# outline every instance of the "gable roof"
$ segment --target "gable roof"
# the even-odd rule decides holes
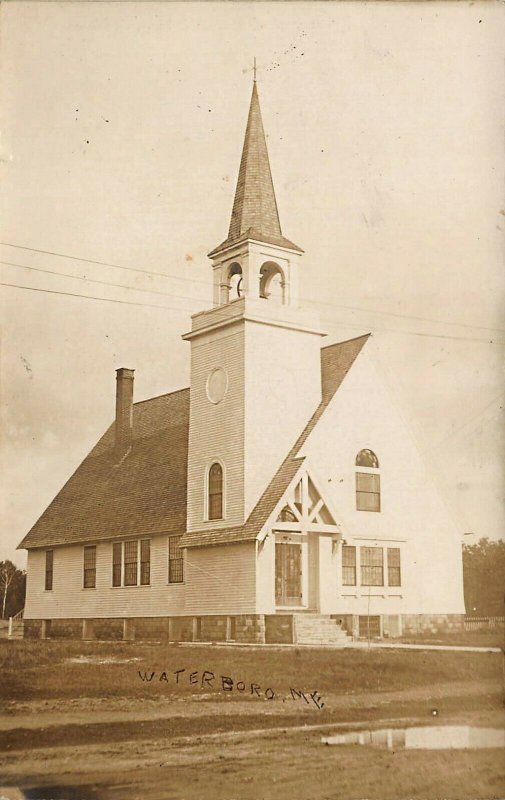
[[[188,439],[189,435],[189,388],[133,404],[133,441],[131,451],[118,463],[114,453],[114,424],[112,424],[22,541],[18,548],[37,548],[97,541],[123,537],[163,534],[184,534],[180,544],[184,547],[207,546],[255,540],[304,462],[299,453],[369,338],[370,334],[325,347],[321,349],[322,400],[268,485],[244,524],[226,528],[186,532]]]
[[[298,247],[282,235],[261,113],[256,82],[254,82],[234,201],[229,229],[228,238],[211,252],[210,256],[227,247],[247,239],[251,239],[300,251]]]
[[[131,451],[118,464],[114,454],[114,424],[112,424],[22,541],[18,548],[34,548],[101,540],[119,537],[150,535],[160,533],[183,533],[186,528],[187,469],[189,423],[189,388],[133,404],[133,441]]]
[[[312,432],[370,336],[366,335],[322,348],[321,353],[322,387],[322,400],[260,498],[244,525],[212,530],[207,529],[184,534],[180,543],[180,547],[197,547],[255,540],[288,488],[304,460],[298,454]]]

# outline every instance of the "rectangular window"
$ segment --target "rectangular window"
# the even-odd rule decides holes
[[[150,585],[150,539],[140,540],[140,564],[141,568],[140,573],[140,585]]]
[[[364,638],[377,638],[381,636],[380,620],[380,616],[359,616],[358,622],[359,626],[359,637]]]
[[[124,586],[132,586],[137,585],[138,559],[138,542],[136,541],[128,541],[124,542]]]
[[[361,585],[366,586],[384,586],[383,556],[383,549],[374,547],[363,547],[360,549],[361,571]]]
[[[53,558],[54,550],[47,550],[45,553],[45,590],[53,590]]]
[[[121,586],[122,582],[122,542],[114,542],[113,545],[113,558],[112,581],[112,586],[117,587]]]
[[[401,586],[400,550],[400,548],[387,548],[388,586]]]
[[[181,536],[168,536],[168,583],[182,583],[184,578],[183,573],[183,553],[179,546]]]
[[[150,539],[144,539],[142,540],[129,540],[122,542],[117,542],[113,543],[113,560],[112,583],[112,587],[146,585],[150,585]]]
[[[348,546],[344,545],[342,548],[342,585],[347,586],[356,586],[356,546]]]
[[[96,588],[96,546],[84,546],[83,584],[84,588]]]
[[[380,475],[376,474],[356,472],[356,509],[362,511],[369,511],[380,512]]]

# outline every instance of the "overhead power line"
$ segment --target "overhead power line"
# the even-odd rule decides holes
[[[373,332],[383,332],[401,335],[417,336],[424,338],[434,338],[446,340],[462,341],[498,345],[505,345],[505,341],[496,340],[487,338],[468,337],[445,334],[440,334],[399,329],[389,328],[375,325],[370,327]],[[350,328],[363,331],[369,326],[361,324],[342,322],[340,326],[336,326],[334,320],[321,318],[321,322],[326,325],[332,327],[336,330],[343,328]]]
[[[198,298],[170,293],[165,292],[153,289],[149,289],[111,282],[68,273],[31,266],[0,260],[1,264],[47,274],[74,279],[112,287],[122,288],[127,290],[159,295],[173,298],[197,301],[199,300],[206,302],[210,298]]]
[[[173,307],[165,305],[159,305],[147,303],[114,299],[69,292],[47,289],[21,285],[4,282],[0,282],[0,286],[2,286],[24,290],[67,296],[77,298],[130,305],[133,306],[141,306],[166,310],[182,311],[189,313],[188,309],[184,309],[180,307]]]
[[[203,284],[208,286],[208,282],[200,279],[184,277],[151,270],[148,270],[120,265],[110,262],[104,262],[46,250],[20,245],[12,243],[0,242],[0,245],[33,252],[54,256],[101,266],[105,266],[132,272],[135,272],[150,276],[150,275],[159,277]]]
[[[189,313],[190,310],[185,308],[122,300],[106,298],[56,290],[45,289],[22,285],[4,282],[0,282],[1,286],[30,291],[39,292],[85,299],[162,309],[167,310],[182,311]],[[505,341],[494,341],[494,340],[427,333],[386,328],[380,327],[381,328],[374,327],[375,331],[387,332],[395,334],[417,336],[429,338],[435,338],[458,341],[477,342],[496,345],[505,345]],[[362,331],[367,327],[350,323],[343,323],[340,327],[356,329]],[[336,330],[338,330],[332,321],[327,323]]]
[[[505,329],[495,328],[474,324],[454,322],[445,320],[421,317],[410,315],[405,315],[380,309],[375,309],[334,303],[326,301],[302,297],[302,301],[318,306],[362,312],[367,314],[389,316],[395,318],[424,322],[430,324],[435,324],[500,333],[505,333]],[[147,275],[162,277],[166,279],[172,279],[209,286],[209,282],[194,278],[171,275],[165,273],[124,266],[108,262],[97,261],[71,255],[10,243],[0,242],[1,245],[38,253],[60,257],[95,265],[106,266]],[[144,292],[152,291],[152,293],[194,301],[194,297],[163,292],[118,284],[102,282],[97,279],[85,278],[86,280],[127,289]],[[31,267],[24,265],[14,265],[22,268],[43,270],[41,268]],[[69,275],[67,277],[77,277]],[[58,273],[64,275],[67,273]]]
[[[485,330],[490,332],[505,333],[505,329],[494,328],[478,325],[448,321],[444,320],[407,315],[376,309],[365,308],[339,304],[334,304],[327,301],[317,300],[313,300],[308,298],[304,298],[305,302],[314,304],[346,309],[356,311],[364,311],[371,314],[384,315],[402,319],[412,320],[449,326],[454,326],[474,329]]]
[[[438,442],[434,445],[428,448],[425,452],[429,452],[438,449],[450,439],[451,439],[465,429],[475,421],[483,417],[490,407],[494,405],[498,401],[502,400],[505,393],[502,391],[497,395],[481,410],[467,419],[462,424],[452,431],[451,431]]]

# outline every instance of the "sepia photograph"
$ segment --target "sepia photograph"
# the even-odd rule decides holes
[[[3,0],[0,5],[0,668],[0,800],[499,800],[505,798],[505,387],[504,6],[501,2],[246,0]]]

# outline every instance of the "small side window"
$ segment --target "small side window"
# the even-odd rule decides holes
[[[121,587],[122,569],[122,542],[113,542],[113,552],[112,575],[112,587]]]
[[[342,585],[347,586],[356,586],[356,547],[354,546],[343,545],[342,550]]]
[[[84,546],[83,573],[83,588],[96,588],[96,546]]]
[[[53,574],[54,552],[53,550],[46,550],[45,555],[45,590],[53,590]]]
[[[150,539],[145,539],[140,541],[140,585],[150,585]]]
[[[400,554],[400,548],[387,548],[387,558],[388,580],[388,585],[394,587],[401,587],[401,577]]]
[[[179,546],[181,536],[168,536],[168,583],[182,583],[184,579],[184,568],[183,553]]]

